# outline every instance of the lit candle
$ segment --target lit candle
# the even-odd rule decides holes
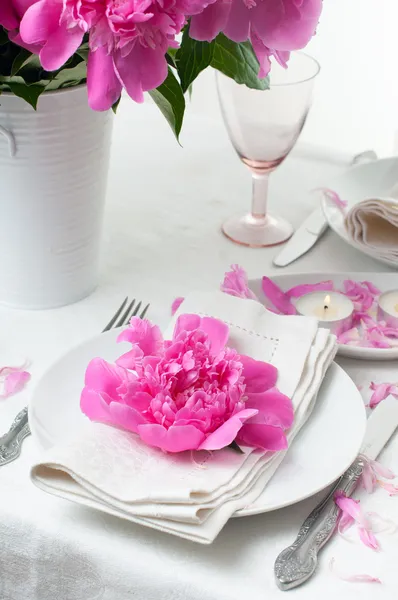
[[[335,292],[316,291],[304,295],[297,299],[295,305],[298,313],[305,316],[312,316],[318,318],[320,327],[327,328],[333,333],[338,335],[352,327],[352,315],[354,310],[354,306],[351,300],[341,293]]]
[[[390,290],[380,295],[378,302],[378,321],[385,321],[387,326],[395,328],[398,328],[398,290]]]

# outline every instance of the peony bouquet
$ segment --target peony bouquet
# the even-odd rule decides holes
[[[117,105],[123,88],[134,101],[143,102],[145,92],[149,92],[178,136],[182,123],[185,105],[184,94],[201,71],[210,65],[242,84],[258,89],[267,89],[271,57],[285,66],[290,51],[305,47],[315,32],[322,7],[322,0],[0,0],[0,91],[8,91],[27,100],[35,109],[42,92],[87,83],[89,105],[95,110],[107,110]]]

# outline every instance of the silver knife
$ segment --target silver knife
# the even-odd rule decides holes
[[[315,572],[318,560],[318,552],[332,536],[336,528],[340,511],[334,501],[334,494],[338,490],[349,496],[353,493],[363,470],[367,458],[375,460],[398,427],[398,400],[390,396],[377,406],[368,419],[364,442],[360,454],[349,468],[337,482],[326,496],[315,508],[303,523],[296,539],[292,545],[282,551],[277,558],[274,567],[274,571],[278,587],[282,590],[287,590],[297,587],[309,579]]]
[[[281,251],[273,260],[274,265],[280,267],[286,266],[297,259],[310,250],[321,237],[328,227],[328,224],[325,218],[322,210],[319,205],[299,227]],[[365,151],[353,157],[349,164],[352,166],[366,162],[370,162],[377,159],[377,154],[373,151]]]
[[[273,260],[274,265],[280,267],[286,266],[304,254],[317,242],[329,226],[325,218],[321,206],[314,210],[300,226],[290,239],[282,250]]]

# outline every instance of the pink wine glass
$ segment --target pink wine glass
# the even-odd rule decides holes
[[[217,87],[222,113],[230,139],[241,160],[251,170],[253,181],[252,206],[250,214],[227,219],[222,228],[225,235],[235,242],[252,247],[262,247],[275,245],[284,242],[293,234],[293,228],[289,222],[267,212],[268,186],[269,175],[286,157],[294,146],[305,123],[311,104],[314,81],[320,69],[318,62],[303,52],[292,53],[287,69],[273,62],[270,78],[270,89],[261,91],[248,88],[217,72]]]

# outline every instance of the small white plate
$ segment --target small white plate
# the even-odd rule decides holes
[[[382,292],[394,289],[398,289],[398,273],[372,273],[366,272],[344,273],[311,273],[293,274],[275,275],[270,278],[284,291],[300,284],[313,284],[321,281],[330,280],[335,284],[336,288],[342,288],[343,280],[350,279],[358,282],[368,280],[378,287]],[[338,355],[362,360],[391,360],[398,359],[398,347],[385,349],[371,348],[367,348],[345,345],[339,345],[338,350]],[[261,279],[254,279],[249,281],[249,285],[259,298],[263,300],[266,306],[269,304],[265,298],[261,286]]]
[[[398,158],[388,158],[354,166],[328,184],[329,188],[338,193],[341,199],[348,202],[346,210],[350,210],[353,206],[361,201],[374,197],[388,197],[390,191],[398,180]],[[335,233],[351,246],[375,259],[398,270],[397,261],[381,258],[355,243],[347,234],[344,223],[344,214],[330,199],[322,195],[321,204],[326,220]]]
[[[316,406],[309,421],[297,437],[282,464],[262,495],[254,504],[239,512],[237,517],[271,511],[300,501],[315,494],[329,485],[347,469],[359,452],[365,432],[366,420],[365,408],[359,391],[347,374],[334,363],[330,368],[319,393]],[[35,388],[29,407],[29,421],[33,436],[42,448],[46,449],[56,444],[62,444],[77,434],[87,421],[79,408],[80,394],[83,386],[85,370],[89,361],[98,355],[112,362],[124,350],[115,342],[118,331],[111,331],[88,340],[70,351],[49,368]]]

